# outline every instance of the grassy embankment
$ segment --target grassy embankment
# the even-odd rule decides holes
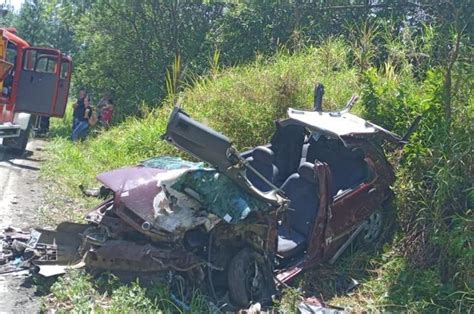
[[[313,85],[318,80],[326,85],[325,108],[341,107],[354,91],[362,96],[358,111],[381,125],[402,133],[416,114],[424,113],[425,117],[405,150],[404,158],[397,167],[398,181],[394,187],[397,197],[395,204],[398,225],[393,239],[382,248],[348,253],[333,267],[326,266],[304,275],[295,285],[310,293],[322,294],[327,302],[358,310],[364,309],[402,311],[467,311],[472,308],[474,298],[472,264],[474,253],[472,248],[473,230],[472,208],[474,195],[472,187],[473,115],[472,78],[459,76],[460,81],[453,104],[452,121],[448,124],[443,115],[442,99],[443,77],[439,70],[430,70],[424,78],[415,78],[410,64],[388,64],[363,70],[353,66],[348,60],[349,47],[342,42],[333,40],[319,48],[310,48],[290,56],[281,54],[269,60],[259,60],[252,64],[224,70],[197,81],[182,93],[184,109],[192,116],[229,136],[242,149],[267,142],[272,131],[274,119],[284,116],[287,107],[307,108],[311,106]],[[77,185],[93,185],[95,175],[99,172],[135,163],[143,159],[158,155],[176,155],[175,149],[159,139],[165,128],[171,105],[165,101],[163,107],[144,115],[143,119],[131,118],[106,132],[79,144],[73,144],[65,138],[59,136],[53,139],[48,149],[51,158],[43,171],[46,177],[54,177],[53,189],[75,203],[75,207],[57,203],[49,206],[42,213],[49,221],[61,219],[80,219],[85,210],[93,201],[81,199]],[[146,290],[136,285],[128,286],[112,285],[105,293],[103,281],[94,281],[84,275],[71,274],[61,279],[53,285],[51,299],[54,305],[60,303],[70,308],[96,310],[103,304],[123,310],[142,304],[144,310],[163,309],[167,312],[173,308],[164,300],[163,290]],[[345,273],[361,281],[362,285],[349,295],[338,295],[336,284],[338,276]],[[280,306],[284,310],[292,311],[300,293],[289,288]],[[53,125],[58,133],[70,122],[64,121]],[[122,296],[123,291],[136,298],[137,302]],[[197,301],[196,311],[205,305]],[[398,161],[398,154],[393,154],[390,159]]]

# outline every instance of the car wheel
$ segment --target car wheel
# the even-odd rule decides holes
[[[245,307],[254,302],[258,302],[262,304],[269,304],[272,300],[272,296],[275,292],[275,286],[271,270],[269,264],[263,256],[253,250],[245,248],[235,255],[229,264],[228,277],[229,296],[232,303],[237,306],[241,307]]]
[[[382,211],[375,211],[366,221],[366,225],[362,230],[359,237],[364,244],[376,244],[379,239],[383,229],[383,216]]]

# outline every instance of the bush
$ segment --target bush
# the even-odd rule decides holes
[[[362,75],[362,99],[364,114],[370,119],[401,134],[418,113],[423,117],[418,129],[405,147],[403,157],[400,161],[398,155],[391,156],[394,161],[399,161],[397,174],[398,178],[394,187],[398,217],[400,223],[402,240],[394,243],[393,249],[400,253],[401,262],[405,265],[403,272],[389,269],[392,261],[382,264],[382,277],[393,271],[402,281],[394,285],[392,279],[379,279],[391,283],[393,293],[390,301],[392,305],[408,306],[408,309],[419,311],[457,309],[462,312],[470,308],[474,294],[472,283],[472,231],[472,205],[468,202],[474,175],[472,152],[474,148],[472,136],[474,132],[473,119],[472,93],[470,89],[472,79],[453,92],[458,100],[467,99],[467,103],[455,101],[451,120],[446,117],[443,108],[444,75],[442,69],[434,69],[427,72],[426,79],[421,82],[416,80],[410,71],[402,70],[400,74],[381,71],[371,68]],[[467,79],[461,71],[455,74],[457,80]]]

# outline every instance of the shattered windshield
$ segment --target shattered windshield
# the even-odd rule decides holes
[[[256,199],[227,177],[212,169],[197,169],[188,171],[179,177],[175,183],[171,187],[171,188],[188,195],[195,199],[205,206],[208,210],[229,223],[236,223],[245,218],[252,211],[264,211],[270,208],[266,203]]]
[[[166,156],[162,156],[160,157],[155,157],[141,162],[140,164],[145,167],[150,168],[157,168],[167,170],[174,170],[184,168],[203,168],[205,163],[199,162],[193,162],[184,160],[178,157]]]

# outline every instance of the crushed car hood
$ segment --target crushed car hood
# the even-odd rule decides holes
[[[165,172],[167,170],[156,168],[149,168],[141,166],[137,166],[133,167],[128,167],[117,169],[99,174],[96,178],[97,180],[112,190],[116,193],[122,191],[126,191],[138,186],[147,184],[148,182],[152,181],[156,182],[156,175],[160,173]]]
[[[272,209],[269,205],[257,199],[227,177],[211,168],[203,168],[202,164],[184,161],[178,158],[168,157],[158,157],[142,163],[147,165],[169,167],[165,169],[142,166],[123,168],[101,174],[96,178],[115,193],[116,214],[139,231],[150,235],[162,233],[172,234],[174,238],[179,237],[188,230],[201,225],[210,230],[222,219],[231,224],[238,223],[252,211],[266,211]]]
[[[175,237],[179,237],[184,232],[199,225],[204,225],[210,229],[219,219],[211,214],[200,212],[198,203],[185,195],[170,195],[165,188],[165,185],[174,181],[184,172],[190,168],[185,168],[170,170],[137,166],[123,168],[103,173],[97,176],[98,180],[113,191],[114,190],[116,202],[119,206],[117,213],[121,218],[128,222],[131,226],[140,231],[151,232],[157,230],[162,232],[173,233]],[[171,208],[172,199],[176,199],[177,204]]]

